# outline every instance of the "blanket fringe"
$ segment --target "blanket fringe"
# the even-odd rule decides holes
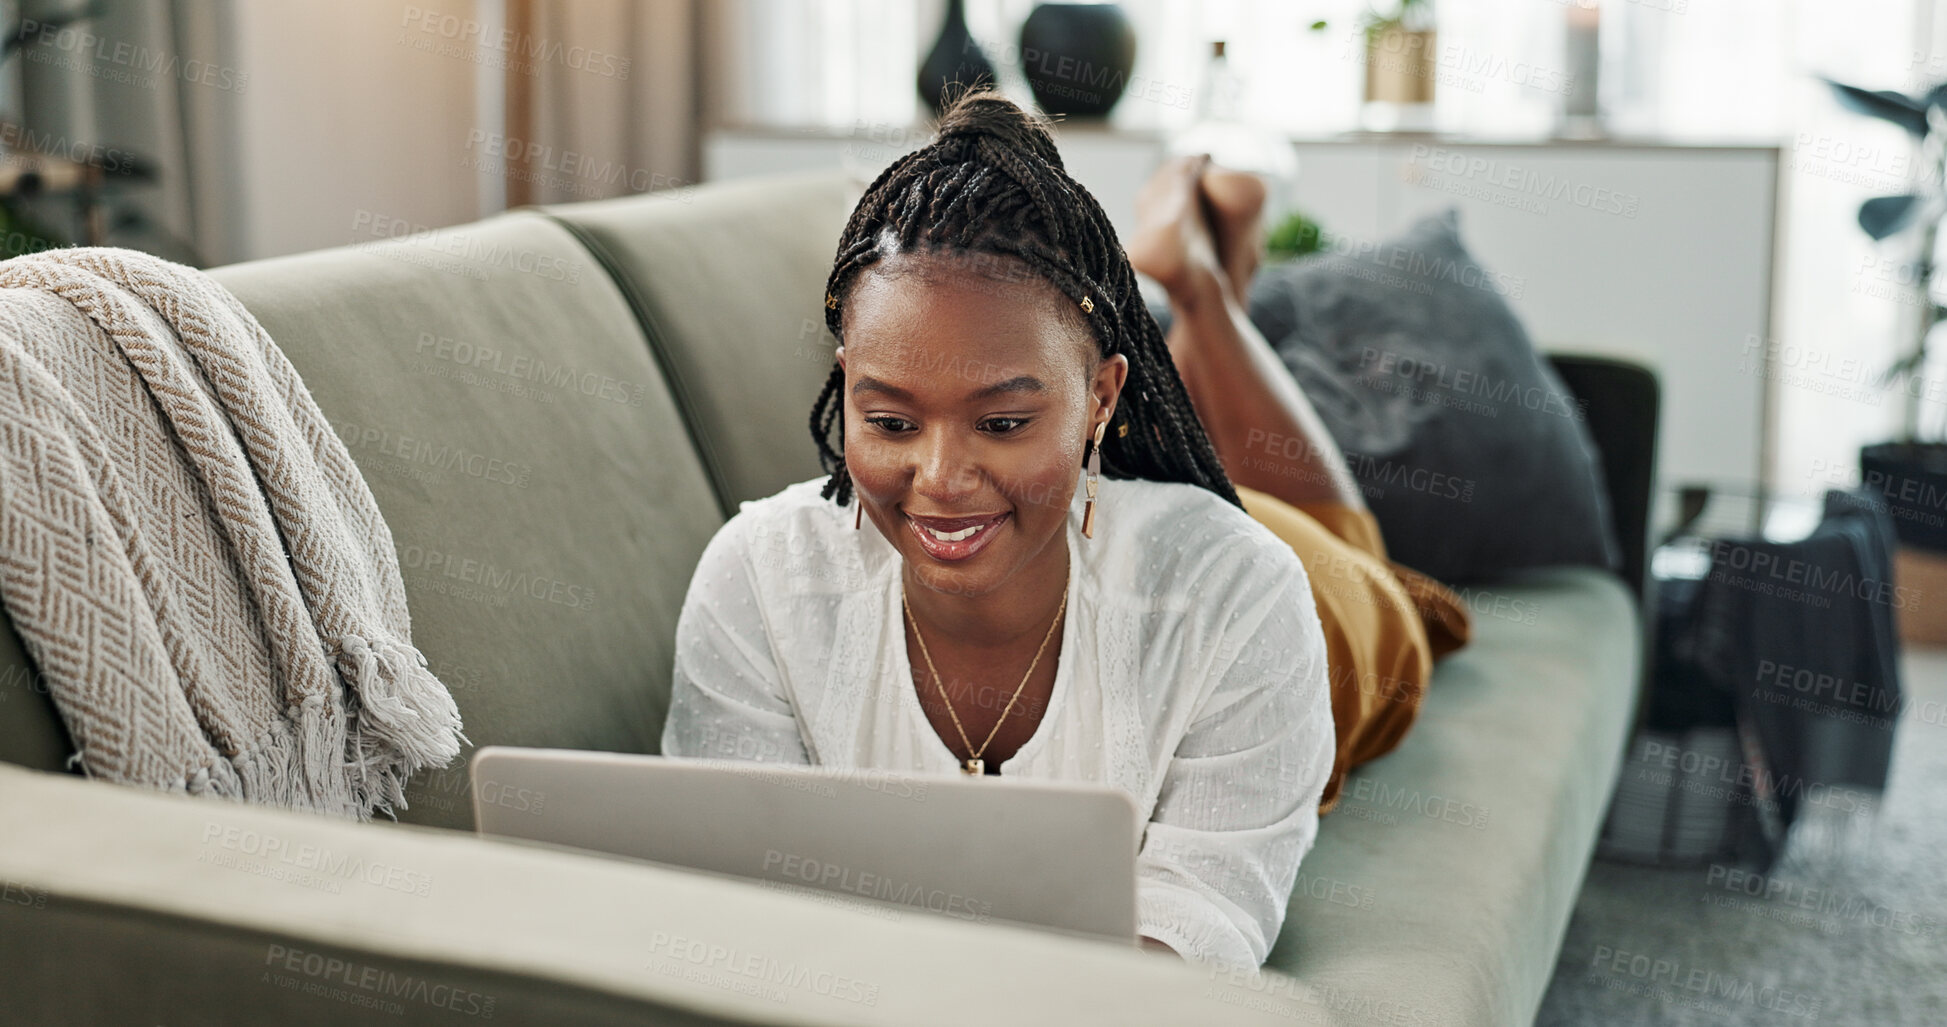
[[[347,702],[347,743],[337,750],[347,758],[368,802],[389,813],[395,808],[406,809],[403,782],[419,769],[446,767],[469,741],[462,732],[462,718],[449,691],[428,669],[423,654],[406,642],[349,635],[340,639],[335,661],[353,702]]]

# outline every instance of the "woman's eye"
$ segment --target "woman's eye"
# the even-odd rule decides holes
[[[1009,435],[1020,431],[1028,422],[1027,418],[1007,417],[997,417],[981,422],[981,429],[992,435]],[[905,419],[883,415],[865,418],[865,423],[889,434],[904,434],[911,426]]]

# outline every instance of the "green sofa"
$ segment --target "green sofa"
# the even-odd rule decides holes
[[[1223,974],[1131,948],[916,913],[876,914],[755,883],[473,835],[465,761],[413,780],[400,824],[368,824],[102,785],[68,771],[69,741],[10,624],[0,631],[0,999],[6,1023],[793,1023],[1233,1023],[1514,1024],[1532,1021],[1593,848],[1635,705],[1641,632],[1633,591],[1610,573],[1561,567],[1466,593],[1478,616],[1475,643],[1440,667],[1419,724],[1397,752],[1357,772],[1306,862],[1264,975]],[[506,214],[473,225],[217,270],[287,352],[365,473],[400,547],[416,642],[455,695],[473,743],[656,752],[670,682],[674,626],[697,556],[737,505],[818,473],[806,417],[832,360],[818,305],[835,242],[859,186],[818,174]]]

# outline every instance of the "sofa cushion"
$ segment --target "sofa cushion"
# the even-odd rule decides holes
[[[1303,390],[1350,464],[1385,535],[1390,558],[1444,581],[1488,580],[1511,571],[1559,564],[1616,568],[1621,560],[1600,460],[1581,404],[1535,347],[1506,299],[1508,278],[1478,265],[1460,240],[1457,211],[1450,209],[1422,218],[1395,239],[1344,247],[1265,267],[1252,281],[1248,314]],[[1294,455],[1300,444],[1273,438],[1270,449]],[[1152,312],[1167,326],[1169,308],[1152,303]]]
[[[1354,465],[1396,560],[1446,581],[1489,579],[1510,570],[1568,563],[1613,568],[1620,562],[1598,458],[1573,396],[1540,355],[1503,295],[1505,279],[1480,266],[1461,243],[1456,209],[1425,216],[1400,236],[1368,252],[1322,255],[1266,270],[1252,286],[1253,321],[1270,321],[1266,333]]]
[[[215,277],[239,296],[292,361],[369,483],[400,554],[415,643],[456,698],[472,745],[515,744],[656,752],[667,703],[675,624],[693,567],[722,518],[665,383],[626,301],[570,233],[548,218],[524,212],[441,232],[220,269]],[[54,770],[68,747],[19,659],[0,671],[0,682],[13,681],[0,714],[0,758]],[[403,821],[466,828],[473,823],[464,755],[448,769],[419,775],[409,784]]]
[[[545,208],[580,237],[628,294],[683,408],[713,479],[725,518],[735,514],[738,502],[762,498],[821,472],[808,426],[811,409],[834,363],[835,341],[823,324],[824,287],[843,226],[863,190],[842,173],[816,173]]]
[[[1284,927],[1266,965],[1318,986],[1337,1008],[1376,1023],[1531,1023],[1547,986],[1619,767],[1637,696],[1640,628],[1630,593],[1614,575],[1583,567],[1525,573],[1492,591],[1461,589],[1476,615],[1471,644],[1439,665],[1415,729],[1394,752],[1353,772],[1336,809],[1322,819],[1318,842],[1302,864]]]

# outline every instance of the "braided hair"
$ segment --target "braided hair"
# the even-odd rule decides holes
[[[1086,298],[1094,307],[1087,320],[1103,360],[1119,352],[1129,360],[1128,377],[1102,444],[1102,472],[1110,478],[1184,482],[1205,488],[1243,507],[1196,415],[1158,325],[1141,300],[1134,272],[1098,201],[1069,176],[1045,124],[989,88],[963,92],[943,113],[935,141],[893,162],[868,188],[845,226],[827,286],[826,324],[840,341],[846,294],[863,269],[897,254],[917,251],[1014,258],[1079,305]],[[843,455],[843,368],[836,363],[811,412],[810,427],[823,469],[830,475],[820,495],[848,505],[852,490]],[[835,423],[840,434],[836,449],[827,441]]]

